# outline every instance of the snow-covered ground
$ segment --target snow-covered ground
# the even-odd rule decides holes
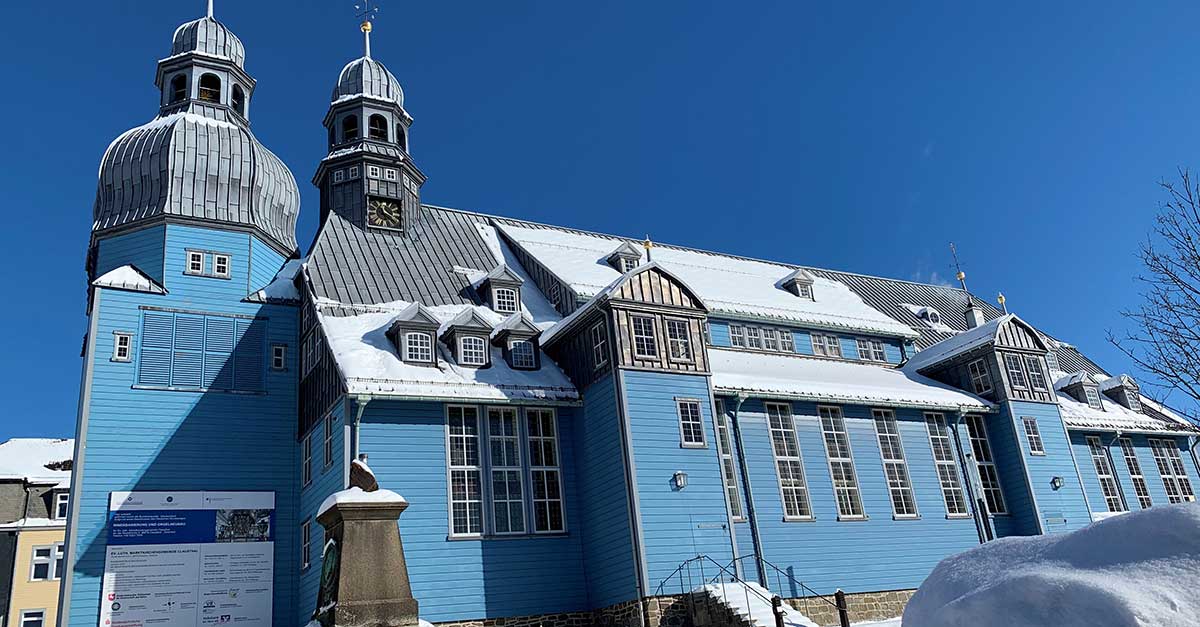
[[[1157,507],[1105,519],[1066,535],[1003,538],[944,560],[937,566],[909,603],[904,614],[904,624],[911,627],[945,627],[967,625],[974,627],[1151,627],[1200,625],[1200,504],[1183,504]]]

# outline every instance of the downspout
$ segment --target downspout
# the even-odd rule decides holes
[[[976,523],[977,533],[981,544],[987,543],[993,535],[986,517],[986,512],[980,512],[975,491],[974,473],[970,472],[971,467],[967,461],[967,456],[963,450],[959,429],[960,423],[965,413],[961,410],[955,413],[955,418],[951,428],[955,444],[955,449],[959,458],[959,464],[962,469],[965,486],[973,517]]]
[[[747,398],[740,392],[734,396],[733,416],[731,422],[735,445],[738,453],[739,469],[742,480],[743,492],[746,496],[747,514],[756,556],[755,561],[756,568],[760,583],[765,586],[767,581],[762,544],[760,536],[753,494],[750,481],[750,475],[746,459],[740,427],[740,407]]]
[[[352,426],[352,449],[350,459],[353,460],[358,459],[360,451],[360,445],[361,419],[366,407],[373,397],[369,395],[357,395],[355,399],[357,407],[356,414]]]

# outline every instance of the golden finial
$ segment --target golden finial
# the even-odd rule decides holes
[[[649,235],[647,234],[642,244],[646,252],[648,262],[651,261],[651,249],[655,246],[651,239]]]
[[[371,0],[363,0],[354,6],[357,11],[357,16],[362,19],[360,26],[360,30],[364,33],[364,46],[365,52],[364,57],[371,58],[370,38],[370,34],[373,29],[373,21],[376,17],[379,11],[379,7]]]
[[[997,300],[1001,307],[1003,312],[1007,314],[1006,302],[1006,298],[1001,291],[997,296]]]

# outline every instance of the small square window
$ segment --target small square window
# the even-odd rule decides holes
[[[342,183],[345,179],[345,170],[338,170],[333,173],[333,181],[336,183]]]
[[[385,179],[391,181],[397,181],[397,171],[394,169],[385,169],[384,173],[385,175]]]
[[[230,257],[227,255],[219,254],[215,254],[213,259],[214,275],[223,278],[230,278]]]
[[[197,251],[187,251],[187,261],[186,274],[199,275],[204,274],[205,260],[205,254]]]
[[[127,332],[113,332],[114,339],[113,352],[111,357],[112,361],[121,362],[127,362],[131,361],[131,356],[132,334]]]
[[[371,178],[380,178],[381,174],[381,169],[377,166],[372,165],[368,167],[368,176]]]
[[[797,285],[798,291],[798,297],[805,298],[810,300],[814,300],[812,288],[810,285],[801,283]]]
[[[274,344],[272,347],[272,359],[271,366],[273,370],[282,371],[287,369],[287,344]]]
[[[45,610],[22,610],[20,616],[20,625],[17,627],[45,627]]]
[[[514,341],[510,344],[510,354],[513,368],[521,369],[532,369],[536,367],[536,360],[533,342],[526,340]]]
[[[360,171],[359,166],[351,166],[348,171],[348,177],[351,179],[357,179],[360,175]]]
[[[65,491],[60,491],[54,493],[54,519],[59,520],[65,520],[67,517],[70,499],[69,493]]]

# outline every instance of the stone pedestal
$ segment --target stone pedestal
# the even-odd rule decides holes
[[[326,559],[334,558],[337,563],[324,565],[317,619],[326,627],[402,627],[418,625],[418,604],[412,595],[397,520],[408,504],[402,501],[350,501],[336,503],[316,518],[334,544],[327,550]]]

